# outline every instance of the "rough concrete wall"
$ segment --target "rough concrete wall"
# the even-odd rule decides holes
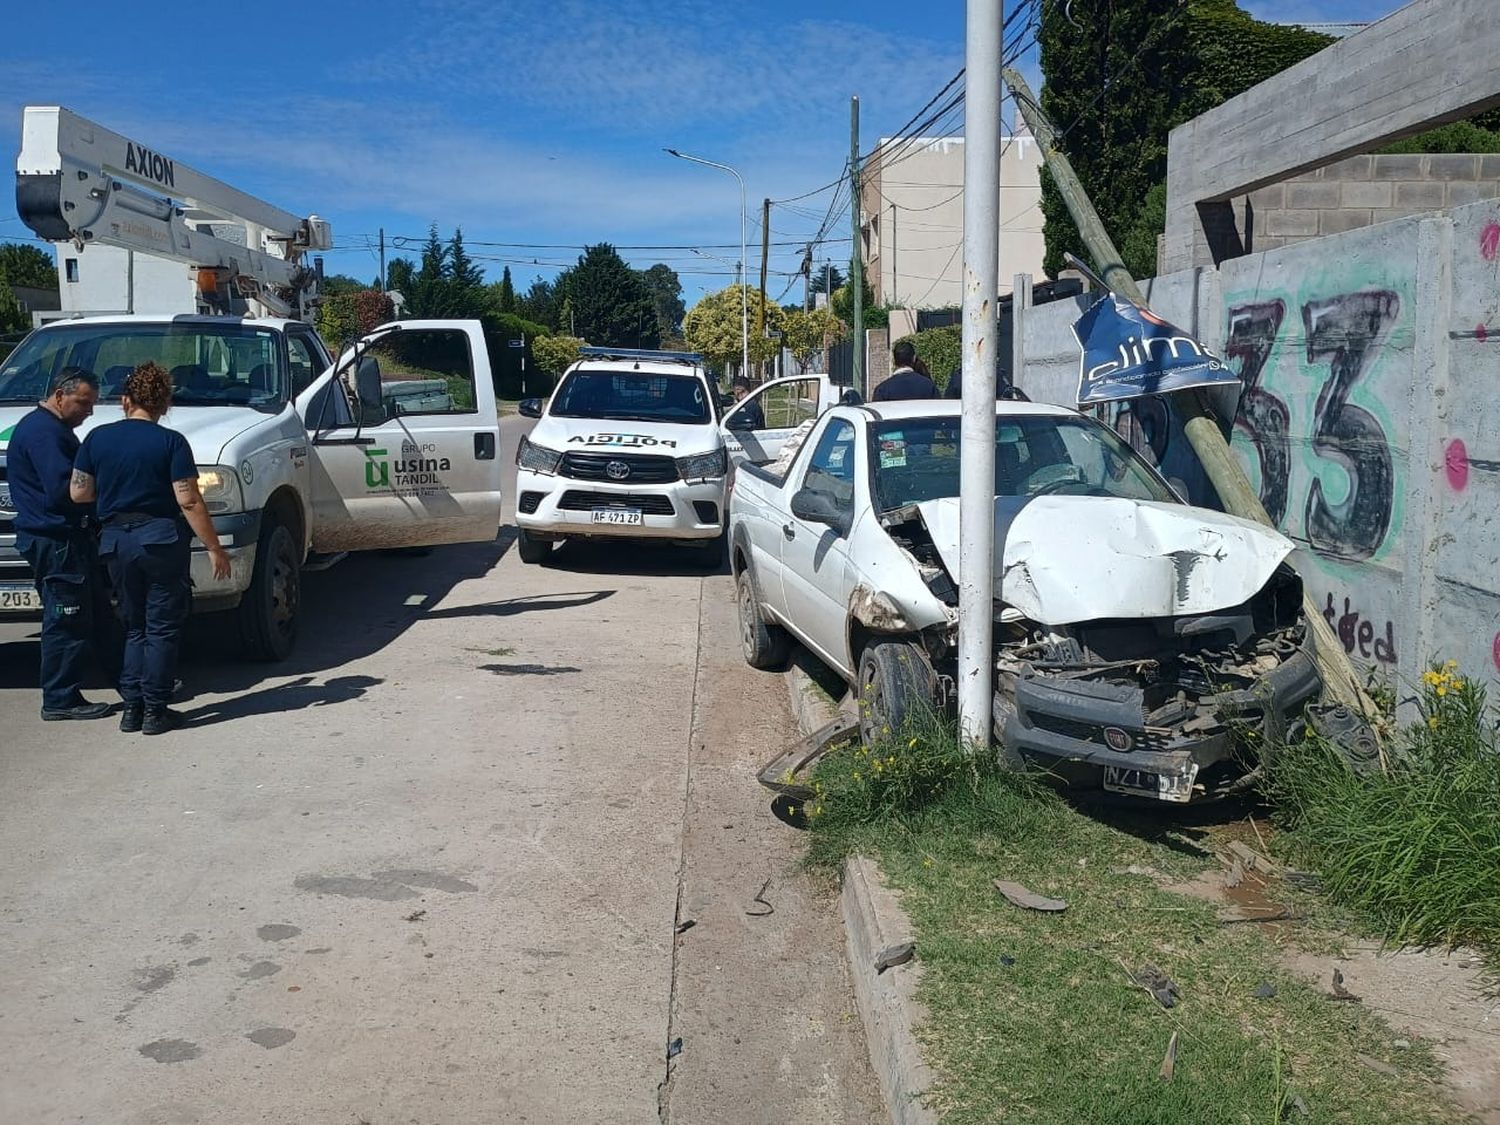
[[[1442,215],[1392,222],[1161,278],[1147,286],[1153,309],[1222,349],[1246,387],[1237,407],[1222,407],[1232,421],[1231,445],[1280,528],[1300,545],[1296,562],[1310,591],[1355,660],[1414,678],[1431,658],[1455,658],[1474,674],[1493,674],[1500,662],[1500,407],[1494,393],[1500,358],[1500,204],[1485,202]],[[1078,383],[1078,349],[1069,327],[1081,306],[1068,302],[1027,311],[1027,368],[1021,384],[1034,399],[1072,405]],[[1109,411],[1109,419],[1194,500],[1218,506],[1181,434],[1159,401],[1146,400]]]

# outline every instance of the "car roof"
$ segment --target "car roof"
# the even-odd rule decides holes
[[[657,361],[646,359],[618,359],[586,356],[579,360],[569,370],[571,371],[590,370],[630,372],[641,372],[649,374],[688,376],[703,374],[703,368],[696,364],[667,361]]]
[[[71,325],[154,324],[179,324],[187,326],[203,325],[207,326],[236,325],[282,329],[293,325],[312,326],[306,322],[282,318],[236,317],[232,316],[192,314],[166,315],[136,314],[117,314],[96,316],[62,317],[47,321],[42,327],[46,328]]]
[[[881,420],[900,421],[907,419],[957,417],[962,414],[962,403],[958,400],[935,399],[866,402],[861,409]],[[1004,400],[998,400],[995,404],[996,417],[1043,416],[1076,416],[1077,412],[1066,407],[1051,404]]]

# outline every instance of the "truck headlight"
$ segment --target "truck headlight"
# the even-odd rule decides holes
[[[207,510],[213,513],[226,513],[242,509],[243,502],[240,479],[233,469],[225,466],[199,466],[197,482]]]
[[[538,472],[555,475],[562,456],[561,452],[538,445],[523,436],[518,447],[516,462],[519,467]]]
[[[727,473],[727,451],[722,447],[710,453],[694,455],[675,459],[679,474],[683,480],[692,480],[721,477]]]

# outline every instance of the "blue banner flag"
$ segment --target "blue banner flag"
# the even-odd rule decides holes
[[[1239,383],[1238,377],[1225,363],[1190,335],[1131,300],[1110,292],[1090,307],[1072,326],[1082,351],[1077,401],[1080,406],[1131,399],[1196,387]]]

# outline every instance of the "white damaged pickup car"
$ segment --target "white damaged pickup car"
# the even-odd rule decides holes
[[[1008,765],[1045,771],[1074,786],[1175,803],[1221,798],[1249,786],[1259,767],[1245,733],[1274,735],[1296,721],[1322,688],[1303,621],[1301,581],[1286,563],[1294,544],[1270,528],[1188,505],[1110,429],[1071,410],[1036,403],[996,403],[994,736]],[[730,547],[745,658],[754,668],[777,666],[794,636],[848,681],[859,699],[861,735],[869,744],[897,730],[918,707],[946,711],[955,704],[960,403],[925,401],[835,407],[822,417],[783,476],[742,466],[730,504]]]

